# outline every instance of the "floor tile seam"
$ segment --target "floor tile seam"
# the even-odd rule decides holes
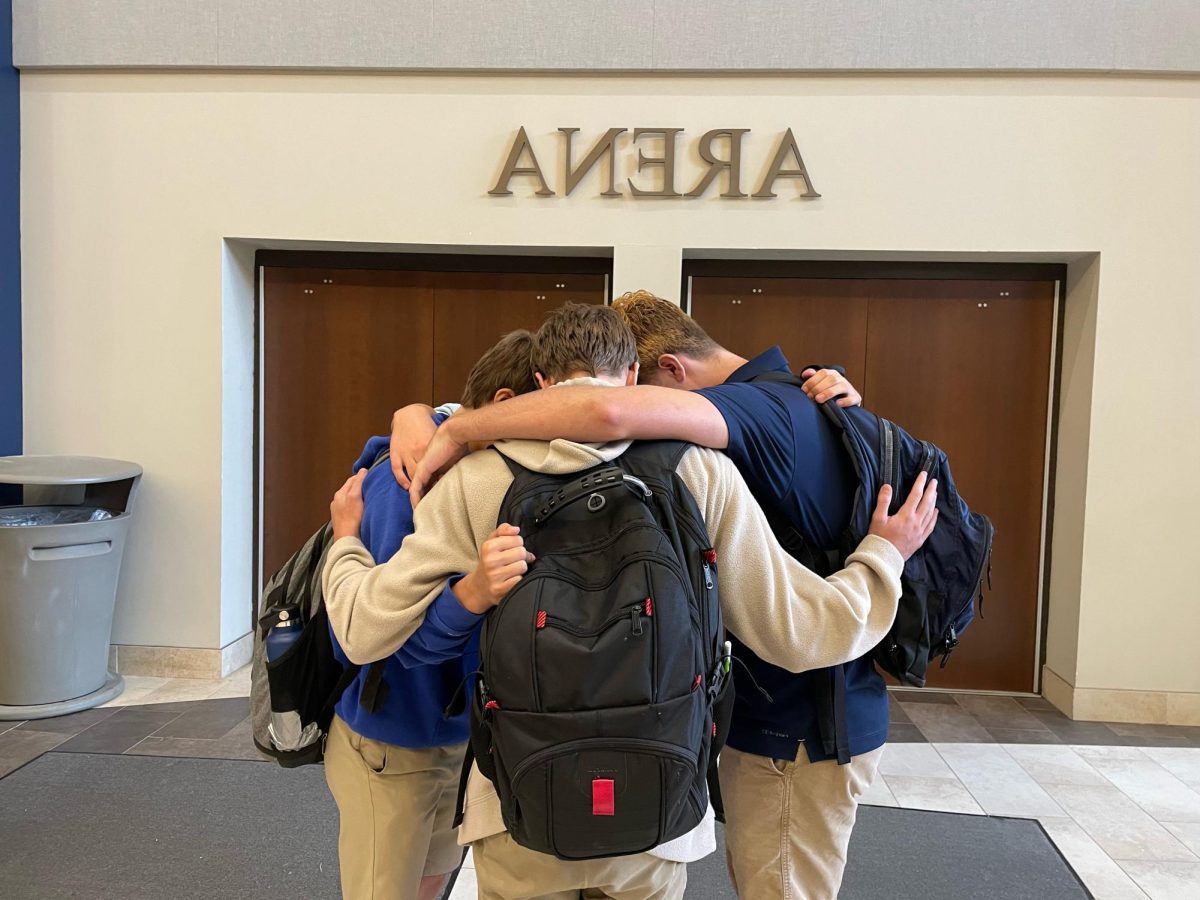
[[[975,721],[986,730],[990,729],[1007,730],[1034,731],[1052,734],[1052,730],[1039,721],[1030,717],[1034,724],[1030,725],[1022,723],[1005,723],[997,722],[975,718]]]
[[[1020,759],[1009,752],[1009,755],[1035,783],[1044,789],[1049,786],[1088,787],[1099,787],[1110,786],[1120,790],[1118,786],[1114,784],[1102,773],[1094,768],[1087,759],[1074,752],[1073,748],[1067,748],[1071,749],[1078,761],[1084,764],[1093,774],[1105,783],[1101,785],[1095,784],[1082,784],[1078,782],[1066,781],[1044,781],[1038,778],[1026,768]]]
[[[986,815],[991,815],[983,802],[975,794],[965,782],[955,773],[955,780],[962,788],[981,811]],[[953,773],[953,768],[950,769]]]
[[[1005,750],[1004,755],[1016,765],[1019,771],[1032,785],[1036,787],[1058,808],[1059,804],[1049,794],[1020,764],[1014,757]],[[942,758],[944,762],[964,787],[975,796],[971,789],[971,787],[949,759],[943,754],[938,746],[934,743],[934,749]],[[997,779],[999,789],[1004,787],[1004,779]],[[998,746],[1003,750],[1003,744],[989,744],[988,747]],[[986,785],[978,784],[979,789],[984,790]],[[983,805],[976,796],[976,801]]]
[[[1086,833],[1102,850],[1104,849],[1099,837],[1088,827],[1088,824],[1067,805],[1061,802],[1051,794],[1051,799],[1065,812],[1067,817]],[[1099,787],[1097,786],[1075,785],[1064,785],[1067,787]],[[1175,836],[1163,829],[1173,840]],[[1145,811],[1138,807],[1141,812],[1145,813]],[[1156,822],[1153,824],[1160,824]]]
[[[1160,819],[1143,804],[1134,797],[1124,791],[1118,786],[1124,796],[1133,803],[1154,822],[1160,826],[1164,824],[1164,820]],[[1200,823],[1200,817],[1199,817],[1191,823],[1182,823],[1185,824],[1193,824]],[[1172,824],[1181,824],[1173,821]]]
[[[157,737],[163,739],[180,738],[184,739],[207,740],[221,740],[227,737],[245,721],[249,716],[249,711],[247,714],[240,719],[233,725],[216,737],[206,737],[191,735],[165,735],[158,733],[175,721],[168,723],[149,736]]]
[[[1098,883],[1102,875],[1098,874],[1085,875],[1072,859],[1072,855],[1045,826],[1040,820],[1036,820],[1042,827],[1043,832],[1078,879],[1082,883],[1091,891],[1093,886],[1090,882],[1094,880]],[[1098,853],[1106,861],[1116,867],[1117,873],[1126,879],[1139,896],[1151,900],[1134,880],[1131,875],[1122,868],[1095,839],[1083,829],[1081,825],[1068,817],[1069,821],[1083,832],[1083,836],[1090,846],[1085,849]],[[1102,873],[1107,876],[1112,873]]]
[[[1164,773],[1186,791],[1200,795],[1200,791],[1198,791],[1184,779],[1173,772],[1151,757],[1145,758],[1159,770]],[[1113,762],[1142,762],[1142,760],[1122,760],[1118,759]]]
[[[916,807],[905,804],[892,786],[886,782],[884,777],[885,784],[896,800],[900,808],[921,811],[931,811],[951,813],[962,813],[963,810],[950,809],[941,804],[934,808],[926,807]],[[983,806],[959,779],[943,779],[935,779],[948,782],[952,780],[960,786],[980,811],[982,815],[989,815]],[[931,776],[909,775],[900,775],[892,777],[909,778],[932,778]],[[975,814],[973,813],[963,813],[964,814]]]
[[[1086,823],[1080,820],[1067,810],[1068,814],[1077,825],[1114,861],[1119,862],[1119,858],[1115,856],[1104,847],[1100,837],[1090,829]],[[1152,819],[1154,825],[1158,826],[1168,839],[1178,845],[1179,849],[1194,859],[1198,859],[1176,836]],[[1138,860],[1130,860],[1136,862],[1167,862],[1176,860],[1164,860],[1158,857],[1148,857]]]
[[[1136,859],[1109,857],[1125,871],[1125,863],[1136,865],[1151,864],[1181,865],[1190,866],[1200,865],[1200,858],[1193,854],[1191,859]]]

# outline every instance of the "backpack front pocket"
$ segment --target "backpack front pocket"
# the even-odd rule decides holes
[[[566,859],[583,859],[644,852],[664,841],[670,823],[674,823],[696,777],[696,761],[678,747],[650,740],[594,738],[559,745],[526,758],[512,775],[512,796],[517,842]],[[545,823],[546,834],[525,833],[529,823]]]

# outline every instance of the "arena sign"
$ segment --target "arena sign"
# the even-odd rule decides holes
[[[790,128],[779,136],[765,173],[753,194],[748,194],[741,189],[742,161],[742,138],[751,130],[742,128],[724,128],[707,131],[695,142],[699,157],[707,167],[695,185],[683,192],[676,188],[676,162],[681,128],[634,128],[626,152],[637,149],[636,174],[645,173],[639,186],[632,177],[627,179],[628,195],[635,199],[700,197],[724,174],[724,188],[718,196],[731,199],[776,198],[775,184],[780,178],[798,179],[803,190],[798,197],[809,199],[821,197],[815,189]],[[563,144],[561,156],[563,163],[558,193],[549,184],[526,131],[522,125],[514,138],[496,184],[488,193],[494,196],[512,196],[511,183],[514,178],[531,178],[538,197],[569,196],[589,171],[603,158],[607,160],[601,181],[603,197],[625,196],[616,184],[618,151],[617,140],[630,129],[610,127],[576,162],[573,142],[578,128],[559,128]],[[636,146],[642,137],[661,139],[661,155],[648,155],[644,147]]]

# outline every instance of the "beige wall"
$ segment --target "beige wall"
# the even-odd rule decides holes
[[[29,451],[108,453],[142,461],[148,473],[114,638],[120,642],[215,648],[248,628],[249,298],[244,258],[222,250],[225,237],[414,244],[612,246],[616,291],[644,286],[675,295],[684,248],[798,249],[814,255],[906,253],[927,258],[992,254],[1073,261],[1064,340],[1063,434],[1055,528],[1048,664],[1075,687],[1200,693],[1200,664],[1193,648],[1200,617],[1191,559],[1200,482],[1194,475],[1200,428],[1200,275],[1194,253],[1200,242],[1200,84],[1193,80],[985,78],[512,78],[297,75],[45,73],[22,77],[22,168],[26,443]],[[555,188],[561,185],[557,127],[578,126],[587,142],[610,126],[682,125],[691,139],[710,127],[749,126],[744,183],[756,184],[777,133],[792,126],[822,199],[801,202],[787,181],[774,201],[604,199],[594,173],[568,198],[488,197],[514,129],[524,124]],[[681,154],[681,184],[691,186],[697,172],[690,140]]]

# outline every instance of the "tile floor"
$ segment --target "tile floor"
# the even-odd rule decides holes
[[[1037,819],[1098,900],[1198,900],[1200,896],[1200,728],[1071,722],[1042,699],[895,690],[891,696],[892,732],[876,781],[864,802],[880,805]],[[262,759],[251,743],[246,703],[250,674],[246,668],[221,681],[128,677],[125,694],[104,707],[57,719],[0,723],[0,778],[46,752],[86,752],[245,759]],[[469,859],[452,896],[457,900],[474,897],[474,873]]]

